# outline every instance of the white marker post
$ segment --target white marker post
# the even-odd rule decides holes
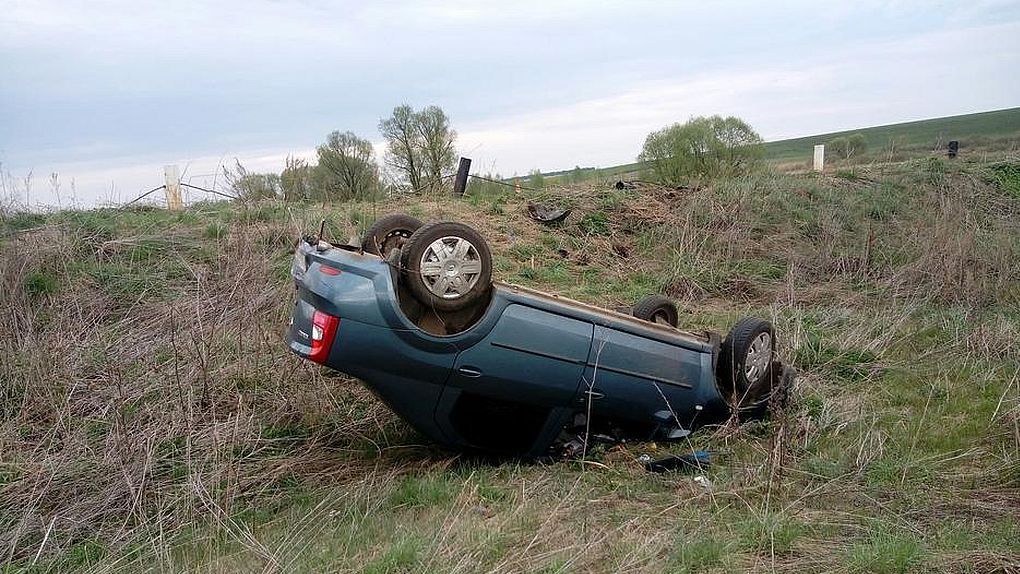
[[[824,164],[825,148],[824,144],[819,144],[814,146],[813,166],[813,170],[817,172],[822,172],[824,169]]]
[[[183,208],[179,178],[179,171],[177,165],[167,165],[164,167],[165,181],[165,191],[168,209],[178,211]]]

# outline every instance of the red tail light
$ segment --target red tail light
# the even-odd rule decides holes
[[[320,311],[316,310],[313,315],[312,321],[311,346],[311,351],[308,357],[311,360],[320,363],[324,363],[328,357],[340,321],[339,318],[326,314]]]

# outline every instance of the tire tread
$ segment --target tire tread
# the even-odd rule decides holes
[[[677,327],[678,323],[679,313],[677,306],[672,300],[664,296],[656,294],[652,294],[643,298],[633,306],[631,313],[634,317],[647,321],[653,321],[655,313],[663,307],[668,307],[670,314],[670,323],[673,327]]]
[[[378,249],[386,235],[394,231],[405,230],[412,234],[424,225],[421,221],[405,213],[393,213],[378,218],[366,231],[362,240],[362,249],[366,252],[381,256],[385,255]]]

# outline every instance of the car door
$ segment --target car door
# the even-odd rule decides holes
[[[521,304],[515,303],[505,307],[496,325],[483,339],[458,354],[436,413],[438,423],[446,426],[467,443],[489,449],[512,451],[525,451],[563,418],[576,399],[585,363],[589,355],[593,330],[592,323]]]
[[[684,427],[688,425],[696,410],[696,402],[699,395],[697,386],[700,381],[706,355],[670,343],[607,327],[600,326],[595,328],[592,346],[585,371],[581,393],[583,398],[591,397],[591,411],[594,419],[602,422],[610,420],[622,425],[630,424],[651,430],[658,420],[667,424],[676,424],[675,416]],[[656,413],[664,414],[666,418],[656,417]]]

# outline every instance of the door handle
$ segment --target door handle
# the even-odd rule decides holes
[[[476,378],[481,377],[482,371],[474,367],[467,366],[463,366],[458,369],[459,373],[463,376],[471,378]]]

